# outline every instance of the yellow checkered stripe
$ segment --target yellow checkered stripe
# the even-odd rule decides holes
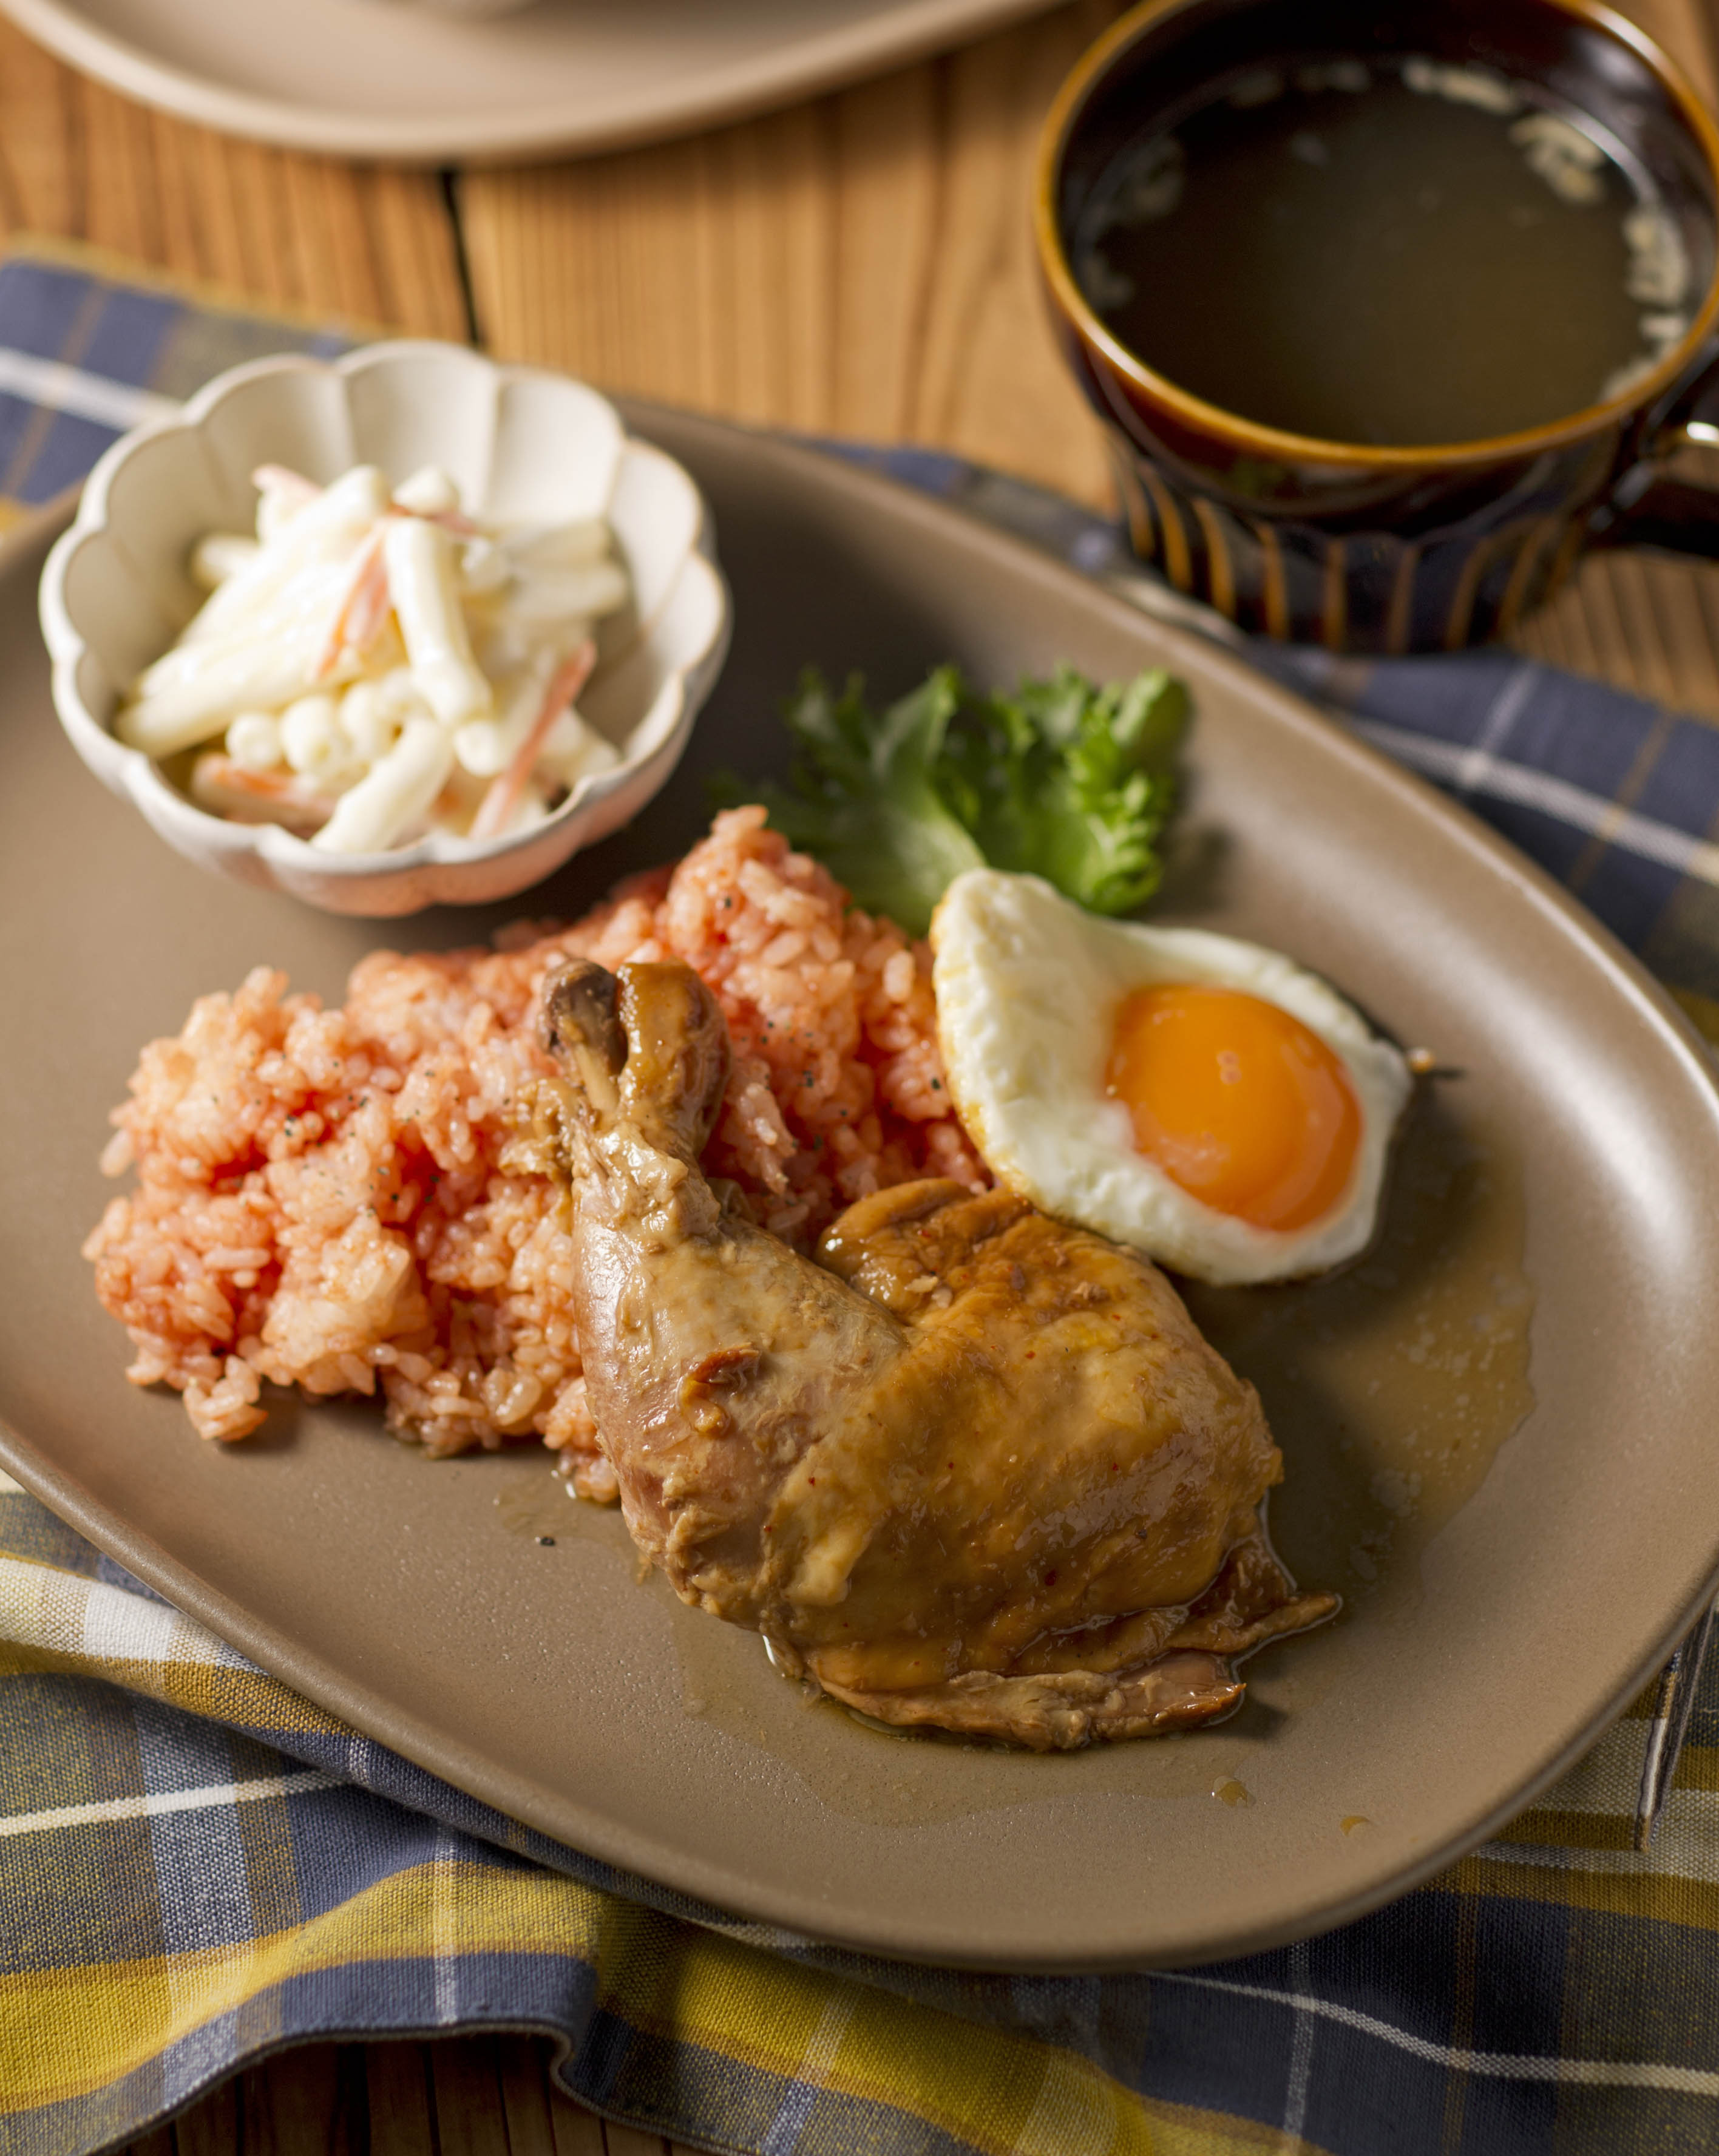
[[[44,1564],[0,1558],[0,1676],[28,1673],[93,1676],[200,1716],[240,1727],[292,1734],[343,1732],[345,1726],[242,1658],[201,1625],[161,1603]]]
[[[977,2027],[854,1981],[794,1966],[545,1873],[498,1876],[485,1867],[458,1862],[418,1866],[359,1893],[326,1917],[254,1942],[239,1953],[198,1954],[68,1972],[55,1979],[0,1977],[0,2112],[19,2113],[87,2094],[191,2037],[201,2025],[293,1975],[417,1956],[432,1938],[448,1953],[574,1955],[595,1970],[602,2012],[777,2081],[915,2118],[988,2156],[1230,2156],[1282,2144],[1276,2130],[1139,2098],[1085,2060],[1026,2036]]]

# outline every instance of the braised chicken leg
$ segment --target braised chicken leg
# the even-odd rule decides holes
[[[1254,1393],[1201,1338],[1167,1281],[1143,1258],[1043,1215],[1015,1195],[928,1179],[863,1199],[834,1223],[814,1263],[752,1224],[741,1204],[718,1197],[697,1166],[728,1075],[726,1027],[711,994],[685,965],[630,964],[616,977],[581,961],[552,976],[544,992],[543,1039],[565,1074],[545,1091],[570,1186],[575,1310],[592,1409],[632,1535],[685,1600],[764,1634],[781,1661],[872,1717],[1051,1749],[1198,1722],[1228,1711],[1243,1694],[1229,1659],[1331,1613],[1335,1597],[1299,1594],[1265,1542],[1258,1507],[1281,1467]]]

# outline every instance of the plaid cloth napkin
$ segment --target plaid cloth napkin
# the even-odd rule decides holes
[[[136,2135],[256,2054],[300,2040],[496,2028],[552,2034],[569,2092],[603,2112],[692,2142],[765,2156],[913,2156],[1329,2152],[1329,2156],[1658,2156],[1719,2146],[1719,1669],[1707,1679],[1652,1853],[1630,1847],[1650,1709],[1644,1699],[1541,1804],[1449,1873],[1360,1924],[1273,1954],[1195,1971],[1098,1979],[988,1977],[873,1961],[738,1922],[543,1840],[334,1722],[175,1611],[0,1476],[0,2149],[65,2156]],[[1497,652],[1368,665],[1261,650],[1251,654],[1342,711],[1368,737],[1448,787],[1566,881],[1719,1032],[1719,731]],[[280,347],[337,351],[351,331],[256,320],[61,249],[15,254],[0,265],[0,512],[49,499],[126,426],[234,360]],[[1017,530],[1159,606],[1108,525],[1063,501],[942,457],[851,451]]]

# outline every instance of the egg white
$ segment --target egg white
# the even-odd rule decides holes
[[[1106,920],[1086,912],[1039,878],[979,868],[962,874],[948,887],[931,927],[940,1043],[953,1099],[969,1135],[996,1177],[1048,1212],[1142,1250],[1178,1272],[1219,1285],[1257,1283],[1321,1272],[1357,1254],[1373,1235],[1392,1132],[1412,1089],[1405,1060],[1324,981],[1275,951],[1214,933]],[[1104,1090],[1116,1016],[1122,998],[1138,988],[1173,981],[1210,983],[1243,991],[1284,1008],[1327,1045],[1344,1066],[1361,1112],[1361,1135],[1348,1185],[1335,1206],[1319,1219],[1296,1230],[1265,1229],[1208,1207],[1135,1150],[1128,1110]]]

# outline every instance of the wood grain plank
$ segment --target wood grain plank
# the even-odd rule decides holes
[[[364,2047],[370,2156],[435,2156],[436,2138],[429,2085],[428,2046],[413,2040],[374,2042]]]
[[[496,2039],[495,2056],[511,2156],[557,2156],[547,2075],[548,2047],[543,2041],[522,2035],[504,2035]]]
[[[1714,665],[1694,590],[1696,579],[1711,570],[1675,561],[1659,560],[1644,553],[1624,553],[1616,562],[1621,608],[1634,624],[1631,639],[1645,693],[1658,702],[1676,709],[1705,691],[1711,695]]]
[[[923,65],[831,100],[834,159],[834,243],[839,275],[834,301],[832,408],[835,425],[865,438],[891,440],[914,438],[924,326],[938,268],[944,179],[943,68]]]
[[[1048,326],[1031,229],[1032,181],[1040,126],[1059,84],[1076,58],[1116,11],[1106,4],[1089,4],[1058,12],[949,57],[940,68],[946,98],[939,249],[929,281],[920,387],[911,418],[913,437],[1017,471],[1083,500],[1108,502],[1109,484],[1096,427],[1084,400],[1073,387]]]
[[[166,2125],[127,2144],[121,2156],[176,2156],[173,2132],[172,2125]]]
[[[327,2156],[362,2156],[366,2138],[362,2117],[354,2119],[351,2084],[343,2075],[341,2047],[326,2043],[311,2045],[274,2056],[246,2070],[239,2077],[239,2090],[242,2118],[241,2143],[246,2156],[299,2156],[312,2148],[327,2151]]]
[[[1578,671],[1584,670],[1572,654],[1575,640],[1566,624],[1564,600],[1561,597],[1523,619],[1510,639],[1514,649],[1544,665]]]
[[[712,158],[722,172],[733,239],[711,318],[711,336],[719,355],[709,383],[713,406],[741,420],[810,429],[818,426],[835,366],[834,305],[798,308],[795,334],[783,336],[765,295],[835,290],[834,234],[827,191],[817,182],[827,169],[829,154],[818,108],[800,108],[751,129],[736,129],[711,140]]]
[[[603,2123],[598,2117],[567,2096],[550,2076],[547,2082],[555,2156],[607,2156]]]
[[[178,2156],[233,2156],[239,2146],[240,2129],[239,2090],[237,2079],[229,2079],[208,2093],[174,2123],[174,2144]]]
[[[446,2039],[427,2047],[434,2101],[438,2156],[509,2156],[508,2124],[503,2104],[495,2041],[486,2035]]]
[[[608,2156],[670,2156],[670,2144],[663,2137],[608,2121],[604,2125]]]
[[[1719,723],[1719,565],[1680,561],[1640,552],[1591,556],[1581,564],[1569,585],[1551,603],[1525,620],[1510,642],[1527,656],[1595,678],[1709,721]]]
[[[467,326],[455,234],[436,176],[354,166],[271,150],[197,129],[133,104],[69,71],[0,21],[0,236],[24,230],[95,244],[155,269],[224,286],[261,301],[463,340]]]
[[[1094,425],[1055,354],[1037,293],[1027,212],[1036,131],[1058,80],[1123,0],[1085,0],[974,46],[795,110],[685,142],[568,166],[470,172],[460,183],[462,216],[478,320],[497,352],[569,367],[613,388],[761,423],[954,447],[1094,501],[1106,485]]]
[[[818,288],[832,252],[820,131],[804,111],[724,134],[580,166],[467,175],[460,192],[479,315],[488,342],[501,354],[562,366],[611,386],[683,404],[791,425],[827,424],[831,354],[826,297]]]

